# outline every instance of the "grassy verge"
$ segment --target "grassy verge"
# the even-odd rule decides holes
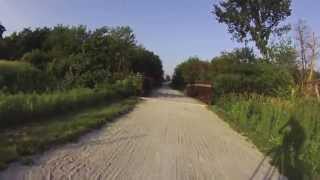
[[[99,105],[98,107],[86,109],[80,112],[52,118],[45,121],[40,121],[13,129],[9,129],[0,132],[0,169],[6,168],[9,163],[15,160],[24,159],[30,155],[41,152],[49,148],[54,145],[60,144],[74,140],[85,133],[91,130],[99,127],[119,116],[132,110],[135,105],[138,101],[136,98],[132,98],[119,101],[119,102],[108,105]]]
[[[320,165],[320,103],[311,99],[294,99],[288,100],[257,95],[228,95],[219,99],[213,108],[216,113],[225,120],[235,129],[249,138],[260,150],[273,159],[272,163],[279,168],[280,172],[285,175],[291,180],[300,179],[298,180],[309,179],[319,179]]]
[[[69,90],[40,93],[31,93],[5,94],[0,94],[0,129],[16,127],[37,121],[47,120],[47,117],[59,116],[74,112],[77,112],[87,108],[101,104],[105,104],[105,102],[110,102],[136,95],[139,88],[132,83],[135,83],[127,79],[113,84],[105,85],[95,89],[83,88],[77,88]]]

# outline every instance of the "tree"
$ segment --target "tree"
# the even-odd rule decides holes
[[[145,49],[145,48],[139,46],[131,50],[130,57],[130,65],[133,72],[136,73],[142,74],[144,77],[151,78],[155,81],[156,85],[160,85],[163,79],[163,75],[162,64],[160,58],[152,52]]]
[[[209,68],[209,62],[203,61],[201,60],[197,57],[190,57],[190,58],[176,67],[175,70],[174,74],[172,78],[172,85],[174,88],[181,89],[187,84],[191,84],[196,82],[199,81],[207,81],[209,80],[209,76],[208,72]]]
[[[302,20],[299,20],[299,21],[295,28],[296,34],[296,38],[298,46],[297,45],[297,50],[299,54],[299,59],[297,63],[299,67],[300,71],[300,75],[299,80],[300,86],[302,87],[304,83],[306,75],[307,67],[307,45],[306,41],[307,41],[309,35],[308,28],[306,25],[306,22]]]
[[[280,41],[276,42],[272,42],[268,49],[269,51],[269,57],[268,62],[272,64],[276,65],[279,67],[285,68],[291,73],[294,78],[295,83],[299,83],[299,72],[297,64],[297,60],[298,54],[293,43],[293,40],[289,39],[281,39]]]
[[[289,29],[289,26],[283,26],[279,27],[281,21],[285,20],[285,18],[291,15],[291,0],[224,0],[214,6],[213,14],[215,14],[217,19],[220,23],[224,23],[228,25],[228,30],[238,42],[243,42],[254,41],[257,47],[264,56],[268,56],[268,52],[267,48],[269,39],[272,34],[276,34],[280,35],[284,32]]]
[[[236,48],[230,52],[222,52],[222,56],[218,58],[223,58],[227,59],[231,61],[234,61],[234,63],[254,63],[258,60],[257,59],[253,51],[253,49],[246,47],[244,48]]]
[[[51,60],[47,53],[44,52],[38,49],[35,49],[30,52],[24,54],[24,55],[21,59],[21,61],[27,62],[31,64],[37,68],[44,71],[45,69],[46,71],[47,66],[50,62]]]
[[[0,25],[0,39],[4,38],[3,37],[3,33],[7,30],[6,29],[1,23]]]
[[[134,33],[130,27],[117,27],[110,30],[109,41],[110,39],[111,45],[109,46],[116,54],[113,56],[115,57],[114,62],[116,66],[115,68],[117,72],[119,72],[128,73],[129,69],[129,65],[130,66],[126,60],[128,58],[129,54],[131,48],[133,48],[136,42]]]
[[[169,82],[171,79],[170,75],[165,75],[165,81]]]
[[[307,44],[307,48],[310,50],[309,61],[310,61],[309,66],[308,81],[309,81],[313,80],[316,69],[316,62],[318,59],[320,51],[320,45],[318,37],[317,38],[314,32],[313,32],[309,41]]]
[[[300,71],[299,83],[302,90],[304,90],[304,85],[305,85],[307,81],[311,81],[313,79],[315,70],[316,62],[318,58],[320,51],[320,43],[314,32],[312,32],[310,28],[307,26],[305,21],[301,20],[299,20],[297,26],[296,24],[295,32],[296,30],[297,49],[299,57],[297,63],[298,66]]]

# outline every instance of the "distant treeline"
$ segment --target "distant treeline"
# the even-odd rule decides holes
[[[216,96],[231,93],[255,93],[274,96],[286,96],[294,93],[296,86],[295,86],[299,81],[299,69],[293,58],[295,55],[293,50],[291,55],[288,51],[285,59],[283,54],[276,55],[271,59],[258,58],[254,54],[252,49],[246,48],[236,49],[231,52],[225,52],[220,56],[213,58],[211,62],[200,60],[199,58],[195,57],[190,58],[176,67],[172,82],[172,86],[176,88],[184,88],[186,84],[198,81],[205,81],[213,84],[214,92]]]
[[[19,32],[15,32],[10,35],[0,39],[0,59],[2,59],[0,66],[0,87],[2,91],[13,93],[20,91],[39,91],[55,89],[67,89],[79,87],[92,88],[102,83],[107,83],[111,84],[118,80],[125,79],[127,76],[138,73],[153,80],[154,84],[160,84],[163,78],[162,64],[160,58],[152,52],[139,45],[136,40],[132,30],[128,27],[104,27],[93,30],[89,30],[84,26],[69,26],[59,25],[51,28],[46,27],[33,29],[26,28]],[[32,88],[29,83],[22,83],[32,81]],[[15,61],[13,63],[8,61]]]

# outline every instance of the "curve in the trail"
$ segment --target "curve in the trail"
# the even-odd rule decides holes
[[[242,136],[237,133],[202,104],[194,99],[183,96],[180,92],[165,87],[156,91],[151,98],[144,98],[134,111],[107,127],[82,137],[77,143],[69,144],[51,150],[35,158],[35,164],[31,166],[24,166],[17,163],[13,164],[6,170],[0,174],[0,180],[18,180],[22,179],[35,180],[46,179],[65,180],[86,180],[90,179],[97,180],[101,179],[116,180],[218,180],[280,179],[276,169],[269,165],[260,152]]]

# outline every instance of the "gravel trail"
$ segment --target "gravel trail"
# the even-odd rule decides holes
[[[116,122],[97,131],[84,136],[77,142],[58,147],[34,158],[35,165],[29,166],[24,166],[18,163],[14,163],[6,170],[0,173],[0,180],[18,180],[22,179],[31,180],[126,180],[248,180],[280,179],[277,170],[269,165],[267,161],[263,161],[264,157],[250,142],[230,128],[227,124],[220,119],[203,104],[193,99],[183,96],[180,92],[164,87],[155,92],[152,97],[146,98],[129,114],[120,118]]]

